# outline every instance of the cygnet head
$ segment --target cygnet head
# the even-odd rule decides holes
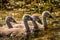
[[[38,23],[42,24],[41,20],[38,15],[39,14],[33,14],[32,16],[34,20],[40,22]]]
[[[31,16],[28,14],[24,14],[23,19],[24,21],[24,19],[27,20],[33,20]]]
[[[42,14],[42,16],[50,18],[54,19],[53,18],[52,16],[51,16],[49,11],[43,11]]]
[[[11,17],[13,16],[7,16],[5,20],[11,22],[18,23]]]
[[[37,19],[38,21],[38,14],[33,14],[32,16],[36,22]]]

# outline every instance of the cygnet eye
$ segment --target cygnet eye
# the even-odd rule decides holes
[[[54,18],[50,15],[48,15],[49,18]]]

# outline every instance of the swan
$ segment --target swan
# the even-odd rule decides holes
[[[5,20],[7,24],[7,22],[8,20],[9,23],[8,24],[11,23],[10,26],[10,28],[12,24],[13,29],[14,28],[23,28],[24,21],[23,23],[23,21],[19,21],[21,22],[19,23],[18,24],[12,16],[7,16]],[[34,26],[31,20],[29,21],[28,22],[29,27],[30,26]],[[25,15],[24,14],[22,18],[23,20],[25,19],[23,19]],[[4,26],[5,26],[5,25],[4,24]],[[6,27],[7,27],[7,26],[6,25]]]
[[[26,32],[26,28],[25,27],[23,28],[13,28],[11,24],[10,23],[10,22],[14,22],[17,23],[13,20],[12,19],[9,15],[6,19],[6,23],[8,28],[3,27],[5,28],[1,27],[0,28],[0,34],[1,36],[5,36],[10,35],[10,37],[13,33],[15,35],[19,33],[20,34],[22,35],[23,31],[25,33]],[[6,25],[5,24],[5,26],[6,26]]]
[[[10,17],[12,16],[7,16],[6,19],[6,24],[7,24],[10,29],[10,27],[13,28],[11,27],[15,28],[24,28],[24,17],[27,16],[28,16],[28,14],[26,14],[22,17],[23,19],[23,23],[17,23],[14,18]],[[30,26],[32,25],[30,24],[29,23],[32,23],[33,26],[33,24],[31,19],[30,21],[29,19],[28,24]],[[31,29],[33,29],[32,27]],[[31,15],[29,15],[29,16],[30,16]],[[27,19],[28,19],[28,18],[27,17]],[[10,20],[10,21],[9,22],[9,20]],[[11,26],[11,25],[12,25],[13,26]]]
[[[4,28],[0,27],[0,34],[2,37],[5,36],[11,36],[11,34],[17,35],[16,34],[20,33],[22,37],[22,33],[25,33],[26,29],[25,28],[19,29],[21,28],[9,28],[11,29],[7,28]]]
[[[34,20],[41,24],[42,24],[42,22],[38,15],[39,14],[33,14],[32,17]]]
[[[11,24],[8,23],[12,23],[12,25],[16,24],[18,23],[14,20],[15,19],[11,17],[13,16],[7,16],[5,19],[6,24],[3,24],[2,27],[5,28],[12,28]],[[7,26],[8,24],[9,26],[10,27]]]
[[[6,36],[10,34],[11,33],[7,32],[7,28],[4,28],[0,27],[0,37]],[[5,32],[5,30],[6,30],[6,31]]]
[[[14,18],[11,16],[7,16],[5,19],[6,24],[2,25],[0,25],[4,28],[25,28],[23,27],[24,25],[25,24],[20,24],[16,22]]]
[[[41,29],[42,27],[43,29],[47,29],[47,22],[46,22],[46,17],[49,17],[52,18],[52,16],[51,16],[49,11],[45,11],[42,13],[42,23],[41,21],[37,15],[33,16],[34,19],[39,22],[39,23],[37,23],[38,24],[38,26]],[[21,28],[21,25],[22,27],[24,26],[22,24],[15,24],[15,25],[13,25],[15,27],[15,26],[19,28],[20,25],[20,28]],[[32,25],[34,23],[30,22],[30,25]],[[39,23],[41,23],[39,24]],[[23,16],[24,17],[24,16]],[[43,21],[44,21],[44,22]],[[23,23],[24,23],[24,22]]]
[[[9,28],[24,28],[24,24],[19,23],[18,24],[12,16],[7,16],[5,20],[5,21],[7,25],[6,27]],[[5,25],[4,26],[5,28]]]
[[[47,27],[48,25],[47,24],[46,17],[53,19],[54,19],[50,14],[50,12],[48,11],[44,11],[42,14],[42,23],[44,27],[45,30],[49,28]]]
[[[39,15],[34,15],[33,18],[39,23],[37,23],[39,28],[41,29],[42,28],[46,30],[47,28],[48,30],[47,24],[46,17],[54,19],[50,14],[50,12],[48,11],[43,11],[42,14],[42,22],[40,19],[38,16]]]
[[[11,18],[11,16],[8,16],[6,17],[6,24],[4,24],[3,25],[1,24],[1,27],[0,27],[0,36],[10,36],[10,34],[12,33],[12,31],[9,31],[13,29],[9,29],[9,28],[12,28],[12,26],[9,24],[9,22],[14,22],[14,23],[17,23],[15,20],[13,20],[13,18]],[[7,26],[7,25],[9,25]],[[10,26],[8,27],[8,26]]]
[[[37,24],[39,29],[42,30],[44,30],[44,28],[42,24],[42,22],[38,15],[39,14],[33,14],[32,17],[36,22],[36,24]],[[41,25],[41,26],[40,27],[40,25]]]
[[[24,22],[24,24],[27,25],[29,24],[25,23],[26,21],[30,21],[31,20],[34,26],[30,26],[31,30],[35,30],[33,31],[38,32],[37,29],[38,31],[38,27],[35,21],[30,15],[27,14],[22,18],[25,19]],[[29,20],[26,19],[29,18]],[[25,27],[26,27],[27,26],[25,26]],[[27,27],[27,29],[28,29],[28,28]]]
[[[14,35],[18,36],[22,36],[22,34],[25,35],[29,34],[27,35],[31,34],[31,31],[28,25],[28,21],[27,23],[28,20],[33,20],[32,22],[35,24],[33,19],[33,17],[32,19],[29,15],[25,15],[24,20],[24,26],[23,27],[25,28],[12,28],[9,26],[11,24],[7,24],[8,27],[10,27],[10,30],[9,28],[7,29],[4,28],[4,31],[2,27],[2,29],[0,29],[0,35],[9,35],[10,33],[10,36],[14,36]],[[36,25],[34,26],[35,30],[33,31],[38,32],[36,30],[38,29]],[[7,23],[9,22],[7,21],[6,21]],[[30,27],[31,27],[31,26],[30,25]]]

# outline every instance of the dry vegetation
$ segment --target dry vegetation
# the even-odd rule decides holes
[[[5,17],[10,15],[15,18],[15,20],[19,21],[22,20],[22,17],[24,14],[29,14],[31,15],[36,13],[39,14],[40,19],[41,18],[42,21],[42,16],[41,16],[42,14],[41,14],[44,10],[49,10],[51,12],[51,15],[55,18],[55,20],[51,20],[51,19],[47,18],[48,26],[49,29],[46,30],[46,31],[40,32],[39,36],[33,38],[32,36],[30,39],[27,40],[60,40],[60,33],[59,32],[60,32],[60,1],[59,0],[56,2],[56,4],[50,2],[50,1],[47,0],[46,2],[41,1],[41,2],[36,3],[36,0],[35,1],[31,1],[31,2],[27,0],[27,1],[20,1],[19,0],[17,1],[17,0],[15,0],[15,1],[13,0],[13,1],[11,0],[12,2],[9,2],[10,3],[10,5],[6,5],[5,4],[1,6],[2,7],[0,11],[0,24],[5,24]],[[20,38],[19,37],[3,37],[3,38],[0,38],[0,40],[20,40]],[[57,21],[58,23],[55,23],[55,24],[51,25],[51,23],[52,21]],[[6,6],[6,8],[4,8],[4,5]],[[0,5],[2,4],[0,3]],[[59,4],[58,6],[57,4]],[[13,1],[14,1],[14,2]],[[29,3],[30,2],[30,3]],[[24,40],[24,39],[23,40]]]

